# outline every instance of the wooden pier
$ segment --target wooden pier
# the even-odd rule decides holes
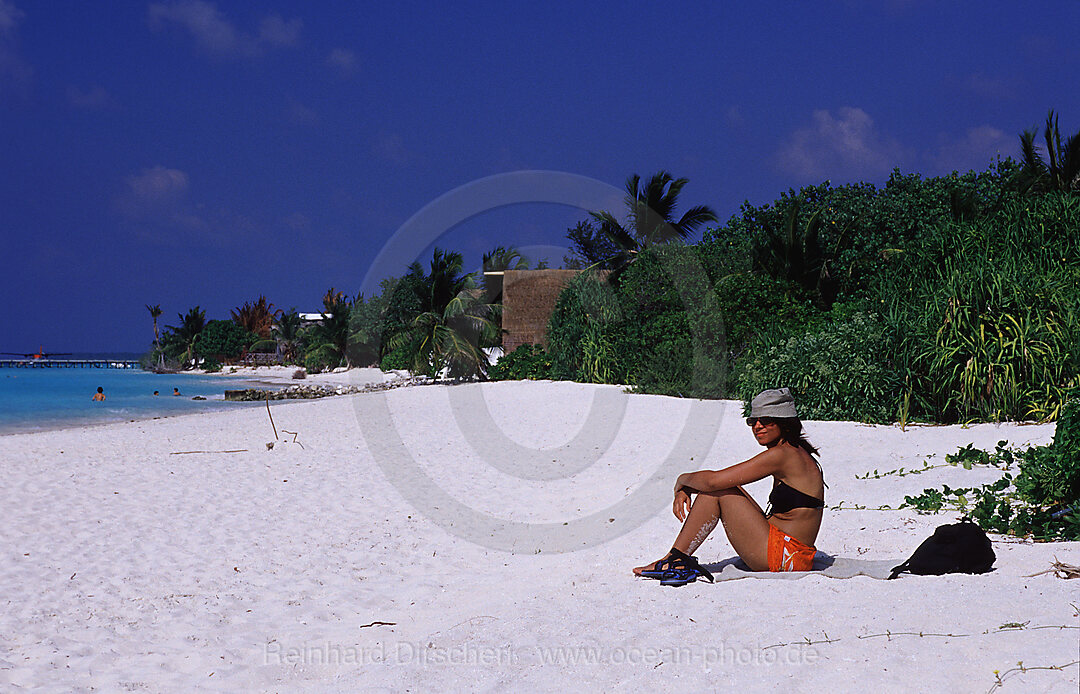
[[[0,359],[0,368],[74,368],[117,369],[141,369],[139,360],[82,359],[76,360],[47,359]]]

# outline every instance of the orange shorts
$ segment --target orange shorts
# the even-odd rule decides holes
[[[767,558],[769,571],[774,572],[801,571],[812,571],[816,549],[801,542],[782,531],[770,523],[768,541]]]

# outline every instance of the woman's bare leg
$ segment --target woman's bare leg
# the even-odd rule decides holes
[[[767,570],[767,551],[769,524],[757,503],[739,487],[713,492],[699,493],[692,504],[691,509],[672,547],[687,554],[693,554],[715,527],[718,520],[722,523],[732,547],[748,566],[755,571]],[[635,574],[652,567],[651,564],[633,569]]]
[[[704,541],[716,526],[720,516],[720,510],[718,500],[715,496],[699,493],[693,502],[673,547],[687,554],[692,554]],[[655,562],[648,565],[634,568],[632,572],[639,575],[641,571],[651,569],[655,566]],[[665,555],[662,559],[666,559],[669,555]]]
[[[717,495],[721,513],[721,520],[731,546],[748,567],[755,571],[768,571],[768,538],[770,525],[758,504],[743,490],[738,487],[711,493]]]

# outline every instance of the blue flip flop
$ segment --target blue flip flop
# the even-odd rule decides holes
[[[695,557],[686,554],[673,547],[667,558],[658,561],[654,564],[652,569],[642,571],[639,575],[643,577],[659,579],[662,585],[675,586],[681,586],[695,581],[700,577],[713,582],[714,578],[708,570],[701,566]]]
[[[690,569],[677,569],[667,573],[669,574],[660,580],[660,584],[664,586],[679,587],[695,582],[700,575],[696,570]]]

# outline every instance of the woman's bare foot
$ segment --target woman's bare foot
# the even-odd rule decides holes
[[[662,558],[662,559],[652,563],[643,566],[632,568],[634,575],[640,575],[642,571],[649,570],[654,570],[657,564],[661,561],[663,561],[670,557],[670,552]]]

